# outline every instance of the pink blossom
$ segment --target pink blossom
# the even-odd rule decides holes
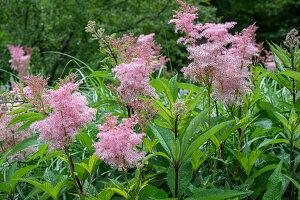
[[[116,38],[118,39],[111,38],[112,45],[117,52],[119,58],[122,63],[116,66],[112,71],[116,72],[115,79],[119,79],[121,85],[115,90],[122,101],[129,105],[132,102],[136,100],[138,95],[147,96],[151,96],[158,97],[154,89],[149,84],[150,80],[149,76],[156,70],[166,63],[168,59],[164,56],[160,56],[161,45],[155,45],[153,38],[155,34],[154,33],[147,35],[140,35],[137,39],[132,33],[128,36],[124,34],[122,38]]]
[[[106,118],[103,125],[97,125],[100,131],[96,136],[101,140],[93,145],[96,150],[95,154],[101,159],[112,167],[117,166],[119,170],[127,170],[127,168],[136,167],[142,167],[141,160],[145,157],[145,152],[139,150],[134,146],[141,144],[143,136],[145,136],[145,133],[138,134],[134,132],[134,128],[137,122],[134,118],[123,119],[123,123],[117,125],[117,120],[119,116],[110,116],[113,114],[105,114]]]
[[[50,114],[43,120],[35,122],[30,127],[37,130],[40,132],[39,141],[43,141],[44,140],[50,144],[50,149],[62,149],[65,147],[70,145],[70,141],[75,138],[75,134],[79,131],[80,128],[85,126],[86,123],[94,119],[93,115],[96,113],[96,109],[86,107],[88,103],[86,97],[82,95],[78,92],[73,92],[82,82],[75,82],[76,75],[74,74],[69,75],[71,76],[67,76],[65,81],[61,80],[58,84],[59,88],[57,90],[51,89],[46,91],[46,93],[43,97],[51,110]]]
[[[180,11],[174,11],[177,15],[173,15],[173,19],[168,22],[169,24],[171,23],[175,23],[175,30],[176,34],[179,31],[186,34],[186,36],[184,37],[180,37],[177,42],[179,43],[182,42],[185,44],[191,44],[195,42],[198,37],[199,39],[199,32],[201,29],[202,25],[200,24],[195,25],[194,26],[193,21],[198,18],[196,13],[198,9],[195,7],[183,2],[178,0],[178,1],[182,7],[180,7]]]
[[[25,53],[23,49],[23,47],[8,45],[7,46],[11,54],[12,59],[8,61],[11,63],[11,68],[18,71],[18,77],[22,78],[26,76],[28,76],[29,71],[29,67],[30,59],[32,53],[32,49],[30,48],[25,48],[26,54],[25,56]]]
[[[276,65],[274,59],[272,51],[266,51],[265,49],[266,56],[266,60],[265,58],[264,64],[268,71],[277,71]]]
[[[123,63],[115,67],[112,71],[117,73],[114,76],[120,80],[120,85],[117,89],[117,92],[120,98],[128,104],[137,99],[137,95],[146,96],[153,96],[157,98],[158,98],[154,88],[149,85],[150,80],[149,75],[154,71],[151,67],[147,65],[146,61],[141,59],[135,59],[130,63]]]
[[[175,32],[179,30],[186,35],[182,38],[179,38],[179,42],[182,41],[186,44],[187,50],[190,54],[188,58],[192,61],[188,66],[182,69],[185,78],[189,77],[196,82],[200,82],[205,87],[214,89],[211,94],[214,100],[221,100],[225,104],[241,103],[242,98],[245,93],[251,92],[251,84],[248,80],[251,75],[247,67],[252,63],[253,56],[258,56],[259,51],[258,46],[255,42],[255,32],[257,28],[254,24],[238,33],[233,36],[229,31],[237,22],[227,22],[223,24],[219,23],[194,24],[194,21],[197,17],[196,8],[180,1],[177,1],[181,4],[180,11],[175,11],[174,19],[170,20],[169,23],[175,23]]]

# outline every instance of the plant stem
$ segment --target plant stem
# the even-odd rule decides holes
[[[74,164],[69,151],[68,148],[68,146],[65,146],[65,153],[67,156],[69,163],[69,165],[72,177],[73,177],[74,185],[77,191],[81,198],[83,197],[81,196],[85,196],[82,186],[77,176],[75,175],[74,170]]]
[[[201,186],[202,184],[202,183],[199,177],[200,176],[198,176],[196,171],[194,171],[194,173],[200,184]]]
[[[130,186],[127,176],[126,171],[123,169],[122,171],[124,175],[128,189],[127,193],[128,191],[128,194],[130,190]]]
[[[140,169],[138,181],[137,186],[136,195],[135,193],[135,198],[133,199],[137,199],[138,198],[139,190],[140,183],[142,175],[142,169]]]
[[[175,196],[173,197],[178,198],[178,183],[179,169],[179,161],[175,161],[174,167],[175,171]]]
[[[293,140],[293,134],[291,134],[290,145],[290,169],[292,177],[293,178],[295,178],[294,165],[293,167],[294,162],[293,157],[294,157],[293,146],[294,145]],[[293,196],[294,190],[294,188],[292,183],[290,183],[290,190],[292,199],[294,199],[294,194]]]
[[[218,108],[217,101],[213,101],[215,102],[216,112],[217,117],[219,117],[219,113]]]
[[[126,106],[127,110],[128,118],[131,118],[131,107],[128,105]]]

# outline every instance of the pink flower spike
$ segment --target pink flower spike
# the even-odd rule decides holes
[[[75,134],[79,131],[81,127],[84,127],[86,123],[94,119],[94,115],[97,110],[92,108],[88,108],[87,105],[88,103],[86,97],[82,95],[78,92],[73,91],[78,88],[80,82],[75,82],[76,74],[71,74],[70,76],[66,77],[66,81],[60,80],[59,87],[56,91],[52,89],[47,91],[47,93],[43,96],[52,111],[45,119],[40,121],[34,122],[30,127],[37,130],[41,133],[39,139],[41,141],[45,140],[47,143],[51,144],[50,147],[51,150],[58,149],[64,149],[64,147],[70,145],[71,139],[75,139]]]
[[[118,116],[112,117],[111,114],[105,114],[106,118],[103,125],[97,125],[100,131],[96,136],[101,140],[93,144],[96,150],[95,154],[106,163],[112,167],[117,166],[119,171],[125,170],[125,171],[129,168],[136,167],[140,168],[142,166],[141,162],[145,155],[145,152],[137,150],[136,145],[142,144],[142,139],[145,135],[145,133],[138,134],[134,132],[134,128],[137,123],[134,117],[126,119],[123,119],[123,123],[117,125],[117,120]]]
[[[18,77],[23,78],[26,76],[28,76],[29,71],[29,67],[30,59],[32,52],[32,48],[27,48],[26,46],[25,50],[27,54],[26,56],[25,53],[23,49],[23,47],[8,45],[7,46],[11,54],[12,59],[8,61],[11,63],[11,68],[18,71]]]

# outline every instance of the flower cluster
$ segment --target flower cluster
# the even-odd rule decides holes
[[[268,71],[277,71],[276,65],[274,59],[274,57],[272,51],[267,51],[265,50],[266,55],[266,59],[263,62]]]
[[[122,63],[118,65],[111,71],[116,72],[115,79],[120,79],[120,85],[116,90],[120,98],[128,104],[136,100],[137,95],[148,96],[153,96],[158,97],[154,89],[149,84],[150,80],[149,75],[166,63],[167,59],[163,56],[159,56],[161,48],[161,46],[154,44],[154,39],[153,41],[154,33],[147,35],[140,35],[138,38],[131,34],[129,36],[125,35],[121,38],[116,38],[118,39],[111,38],[111,42],[118,55],[118,57],[121,62]]]
[[[15,98],[18,98],[25,97],[25,101],[30,103],[40,112],[44,113],[47,111],[45,111],[47,107],[47,102],[45,101],[44,94],[45,88],[47,84],[49,77],[45,79],[42,78],[41,75],[36,75],[38,76],[33,76],[29,77],[25,76],[24,79],[27,85],[25,88],[23,83],[19,84],[13,83],[13,91],[10,92],[15,94]]]
[[[39,139],[40,141],[44,140],[51,144],[50,149],[62,149],[70,145],[70,140],[75,138],[76,132],[88,122],[94,118],[93,116],[96,112],[96,109],[86,107],[88,103],[86,97],[82,95],[78,92],[73,92],[82,82],[75,82],[76,74],[72,74],[66,77],[65,81],[61,80],[58,84],[59,88],[56,90],[51,89],[46,91],[46,94],[42,96],[51,110],[47,117],[43,120],[35,122],[30,127],[37,130],[41,133]]]
[[[178,42],[182,42],[187,45],[187,49],[190,55],[188,59],[192,60],[188,67],[184,67],[182,71],[185,77],[190,76],[192,80],[200,82],[204,86],[213,89],[212,97],[216,100],[222,100],[225,105],[236,103],[240,105],[243,94],[251,92],[251,85],[247,80],[251,75],[247,67],[252,63],[253,56],[258,56],[259,51],[258,46],[255,41],[255,32],[257,28],[254,24],[234,35],[230,34],[229,31],[237,22],[229,22],[222,24],[211,23],[201,24],[193,24],[193,22],[197,17],[196,8],[180,1],[178,1],[181,5],[181,11],[175,11],[174,19],[170,20],[169,23],[175,23],[176,26],[175,31],[180,31],[186,34],[186,35],[178,40]]]
[[[101,159],[103,160],[112,167],[117,166],[120,171],[122,170],[126,171],[127,168],[136,167],[142,167],[141,160],[145,157],[145,152],[139,150],[134,146],[141,144],[143,136],[145,136],[145,132],[140,134],[135,133],[133,129],[138,122],[133,118],[123,119],[123,123],[117,125],[118,116],[111,116],[111,114],[105,114],[106,118],[103,125],[97,125],[100,131],[97,135],[101,142],[97,142],[93,145],[96,150],[95,154]]]
[[[8,61],[11,63],[11,68],[18,71],[18,77],[23,78],[26,76],[28,76],[29,70],[30,57],[31,57],[33,48],[30,48],[26,47],[24,52],[23,47],[8,45],[7,46],[11,54],[11,60]],[[26,56],[25,54],[26,51]]]

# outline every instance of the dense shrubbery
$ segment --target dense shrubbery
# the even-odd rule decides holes
[[[298,199],[299,195],[300,102],[298,93],[300,78],[300,57],[298,32],[294,29],[289,32],[282,46],[273,43],[269,44],[273,52],[267,52],[267,58],[261,55],[263,51],[262,43],[257,44],[255,37],[257,28],[254,24],[232,35],[230,31],[236,22],[218,23],[197,23],[197,8],[179,0],[180,10],[176,11],[169,23],[175,24],[175,30],[181,34],[177,42],[185,45],[188,53],[189,65],[181,69],[185,78],[194,83],[178,82],[178,74],[169,79],[163,77],[167,71],[165,66],[169,59],[161,53],[162,48],[154,39],[154,33],[136,36],[131,34],[120,37],[106,34],[103,28],[98,28],[96,22],[90,21],[85,29],[98,43],[108,66],[96,71],[77,58],[72,59],[83,67],[75,69],[63,79],[59,79],[56,86],[52,87],[42,75],[30,76],[28,69],[32,52],[26,48],[26,56],[22,47],[8,46],[11,53],[11,68],[19,72],[12,91],[1,93],[0,128],[1,153],[0,164],[0,199],[84,199],[89,200],[104,199],[241,199]]]

